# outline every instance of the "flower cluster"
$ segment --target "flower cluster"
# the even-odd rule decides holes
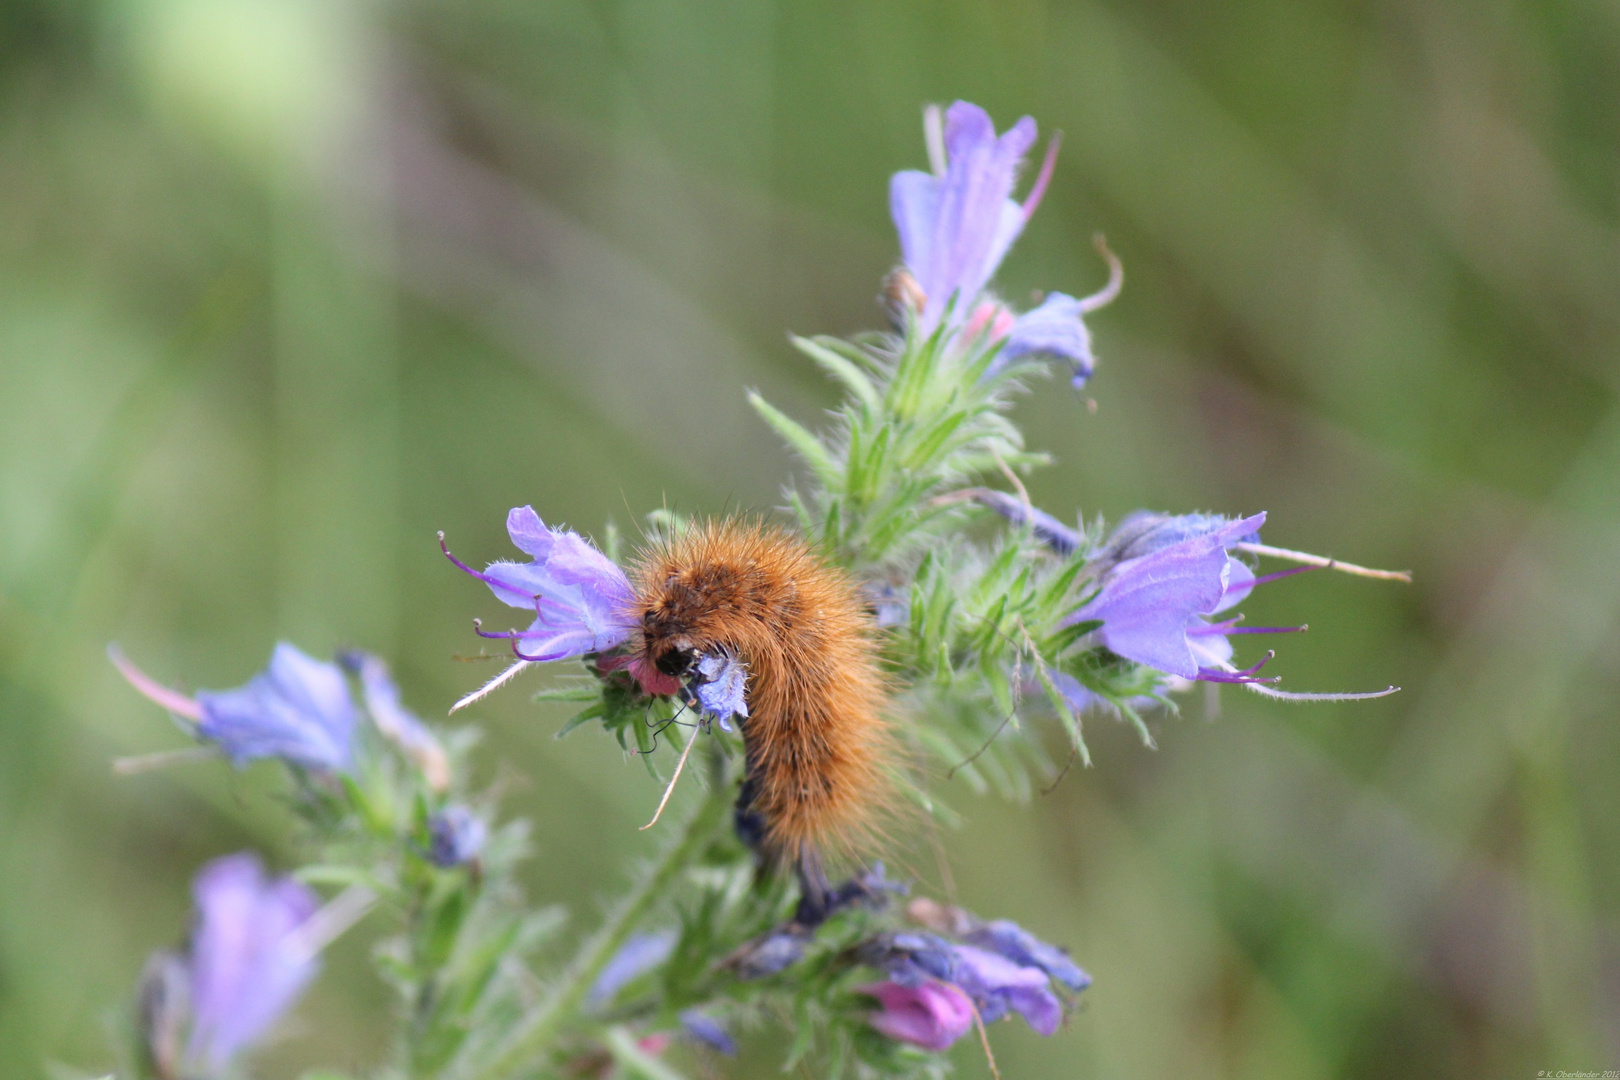
[[[407,709],[384,661],[355,651],[326,663],[282,642],[265,670],[237,689],[181,694],[110,650],[119,671],[201,745],[180,755],[280,764],[309,849],[305,871],[272,879],[252,854],[216,860],[196,880],[197,928],[185,953],[157,953],[142,980],[136,1075],[148,1080],[213,1080],[235,1074],[317,972],[321,947],[367,912],[387,913],[396,931],[376,949],[379,972],[400,994],[399,1074],[502,1080],[534,1075],[679,1077],[681,1054],[735,1054],[739,1037],[768,1017],[794,1017],[789,1069],[814,1052],[820,1075],[942,1076],[945,1051],[972,1029],[1016,1016],[1042,1036],[1055,1035],[1091,978],[1062,950],[1017,925],[916,897],[877,866],[834,885],[814,858],[798,854],[798,881],[756,865],[751,731],[765,720],[770,667],[745,649],[675,650],[652,661],[631,575],[589,540],[521,505],[507,513],[507,535],[527,560],[494,560],[479,570],[440,548],[528,624],[476,633],[511,649],[511,665],[451,708],[460,710],[542,662],[582,660],[584,676],[536,695],[580,706],[558,735],[597,721],[656,775],[674,758],[656,824],[690,758],[705,778],[695,806],[564,965],[550,969],[534,957],[564,918],[526,904],[511,871],[524,850],[523,823],[493,824],[493,796],[469,789],[463,762],[472,734],[431,727]],[[1014,194],[1037,128],[1027,116],[999,135],[985,110],[963,101],[924,113],[929,170],[896,173],[889,189],[901,260],[887,284],[894,330],[854,341],[820,337],[794,343],[846,391],[833,423],[816,433],[752,395],[753,406],[803,460],[807,474],[785,496],[804,543],[869,598],[870,626],[851,633],[885,682],[897,738],[971,787],[1019,796],[1063,776],[1031,719],[1055,722],[1087,765],[1082,720],[1097,713],[1129,719],[1151,743],[1144,711],[1175,708],[1174,694],[1202,681],[1304,701],[1385,694],[1290,694],[1234,653],[1240,635],[1299,631],[1305,626],[1247,627],[1235,609],[1260,585],[1316,567],[1403,578],[1261,543],[1265,515],[1135,513],[1111,531],[1067,523],[1030,503],[1020,476],[1048,459],[1027,449],[1010,412],[1020,392],[1054,367],[1080,388],[1097,370],[1086,317],[1118,295],[1122,270],[1105,245],[1109,283],[1084,299],[1055,291],[1023,312],[994,295],[992,279],[1054,179],[1056,138],[1021,202]],[[677,535],[691,524],[667,512],[648,518],[653,535]],[[120,763],[123,773],[178,759],[173,753]],[[1285,559],[1291,568],[1257,575],[1259,558]],[[310,885],[335,887],[324,906]]]
[[[876,938],[862,948],[870,964],[886,971],[887,980],[861,988],[883,1006],[869,1018],[873,1027],[894,1038],[933,1050],[943,1050],[965,1033],[974,1017],[986,1024],[1015,1013],[1040,1035],[1053,1035],[1064,1017],[1064,1004],[1055,988],[1078,994],[1092,981],[1061,949],[1040,940],[1009,920],[982,922],[962,910],[919,898],[907,908],[913,919],[938,932],[898,932]],[[955,942],[940,935],[954,930]]]

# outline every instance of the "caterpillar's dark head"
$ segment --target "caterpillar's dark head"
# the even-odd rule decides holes
[[[656,668],[662,674],[678,678],[690,672],[697,660],[698,654],[690,647],[681,643],[684,639],[677,639],[668,643],[662,651],[654,654],[653,660]]]
[[[701,653],[712,647],[716,640],[724,637],[724,613],[737,609],[736,579],[727,567],[701,566],[682,569],[667,576],[660,587],[644,598],[640,622],[645,656],[663,674],[677,678],[689,673]]]

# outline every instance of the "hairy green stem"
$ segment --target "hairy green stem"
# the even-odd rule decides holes
[[[532,1066],[578,1012],[588,992],[604,968],[685,867],[700,853],[724,820],[730,800],[730,786],[724,783],[724,758],[717,751],[711,756],[709,788],[704,800],[687,823],[678,841],[666,849],[580,950],[556,989],[521,1020],[486,1066],[474,1074],[475,1080],[505,1080]]]

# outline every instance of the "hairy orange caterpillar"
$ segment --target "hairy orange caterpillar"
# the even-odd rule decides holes
[[[742,723],[747,768],[736,808],[737,833],[771,866],[791,866],[799,873],[807,912],[822,911],[827,891],[822,854],[854,855],[870,845],[888,794],[887,765],[892,759],[893,736],[884,715],[888,691],[876,657],[875,630],[858,588],[843,572],[825,563],[789,532],[751,521],[732,519],[704,524],[643,555],[635,577],[638,630],[631,643],[639,664],[675,678],[689,674],[702,656],[729,655],[746,664],[748,715]]]

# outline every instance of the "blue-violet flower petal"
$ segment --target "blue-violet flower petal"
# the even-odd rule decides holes
[[[1066,294],[1053,292],[1040,305],[1016,318],[1005,343],[992,364],[992,370],[999,370],[1015,360],[1027,356],[1047,357],[1069,363],[1071,370],[1071,384],[1077,389],[1082,388],[1095,369],[1090,333],[1083,320],[1084,308],[1082,301]]]
[[[528,631],[517,634],[513,642],[522,655],[539,660],[551,660],[607,650],[625,641],[634,626],[631,612],[635,595],[623,571],[574,531],[547,527],[531,506],[511,509],[506,525],[513,544],[534,558],[529,562],[496,561],[478,575],[505,604],[535,612],[536,618]]]
[[[284,641],[276,646],[268,669],[240,688],[217,692],[201,691],[195,696],[200,710],[198,735],[217,743],[237,766],[258,758],[275,757],[309,769],[343,772],[352,766],[355,710],[344,675],[336,665],[315,660]]]
[[[586,997],[591,1006],[606,1004],[624,987],[665,961],[672,952],[676,942],[676,934],[672,929],[663,931],[638,933],[630,937],[602,970]]]
[[[1099,594],[1064,620],[1064,626],[1095,619],[1103,623],[1100,632],[1108,648],[1123,657],[1167,673],[1189,679],[1198,677],[1201,667],[1186,633],[1197,617],[1215,611],[1225,595],[1232,562],[1225,547],[1255,532],[1265,520],[1263,512],[1118,563],[1105,575]]]
[[[428,823],[430,837],[429,860],[441,868],[450,868],[468,863],[480,854],[487,839],[487,824],[466,805],[452,804],[432,815]]]
[[[1039,968],[1021,965],[988,951],[969,945],[955,946],[959,967],[954,980],[974,1001],[984,1022],[990,1023],[1011,1011],[1020,1014],[1038,1034],[1051,1035],[1061,1023],[1063,1012],[1062,1004],[1051,990],[1047,974]]]
[[[318,899],[309,888],[289,878],[269,879],[255,854],[242,853],[215,860],[203,869],[193,885],[199,919],[191,944],[189,977],[193,1016],[187,1056],[217,1074],[243,1049],[262,1038],[297,998],[319,967],[316,958],[297,933],[318,907]]]
[[[1025,223],[1026,211],[1011,198],[1020,164],[1036,138],[1036,122],[1026,115],[998,138],[989,115],[981,107],[959,100],[948,108],[945,119],[946,164],[943,176],[911,170],[898,173],[891,179],[891,213],[899,234],[904,262],[925,296],[921,322],[924,332],[932,331],[953,299],[957,321],[964,316],[987,284]]]
[[[704,711],[717,719],[724,730],[732,731],[729,721],[733,716],[748,717],[748,708],[745,694],[747,674],[747,667],[739,658],[723,653],[703,655],[696,665],[702,681],[695,686],[695,694]]]
[[[1063,949],[1040,940],[1010,920],[995,920],[974,931],[969,937],[971,943],[1026,967],[1038,968],[1067,988],[1077,993],[1092,984],[1090,976],[1076,965]]]
[[[720,1023],[711,1017],[696,1009],[690,1009],[681,1013],[679,1018],[684,1033],[690,1038],[709,1047],[726,1056],[735,1056],[738,1051],[737,1043]]]

